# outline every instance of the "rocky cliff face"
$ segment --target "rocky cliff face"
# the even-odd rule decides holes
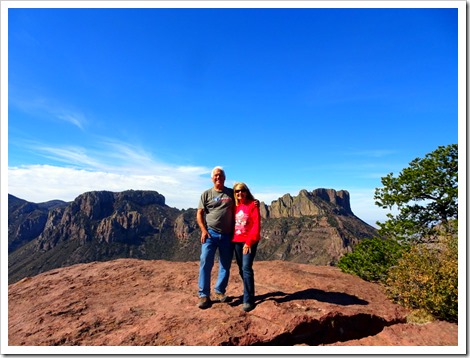
[[[196,222],[196,209],[182,210],[167,207],[164,196],[154,191],[129,191],[117,193],[105,191],[83,193],[72,202],[55,205],[34,204],[9,196],[9,281],[14,282],[26,276],[32,276],[54,268],[92,261],[103,261],[121,258],[161,259],[181,261],[197,261],[200,253],[199,229]],[[258,256],[259,260],[283,260],[320,265],[333,265],[360,240],[376,235],[376,230],[355,216],[351,210],[348,191],[328,189],[317,189],[311,192],[302,189],[297,197],[287,194],[268,205],[261,202],[262,230]]]
[[[81,195],[65,208],[61,208],[51,211],[43,231],[38,237],[38,250],[50,250],[60,242],[71,240],[78,240],[82,244],[87,241],[98,240],[98,242],[125,242],[130,243],[139,241],[141,235],[153,233],[160,231],[166,220],[166,215],[153,215],[149,222],[149,207],[165,206],[165,200],[163,196],[155,192],[127,191],[120,193],[102,192],[91,192]]]

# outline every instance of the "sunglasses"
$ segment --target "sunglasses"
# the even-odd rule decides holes
[[[246,192],[246,189],[239,189],[235,190],[235,193],[244,192]]]

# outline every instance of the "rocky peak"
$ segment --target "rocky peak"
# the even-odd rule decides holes
[[[262,205],[261,214],[262,218],[300,217],[305,216],[314,216],[321,215],[330,210],[335,210],[338,214],[347,215],[353,215],[350,205],[349,192],[345,190],[337,191],[333,189],[328,189],[320,188],[309,192],[304,189],[299,192],[298,196],[293,197],[289,194],[286,194],[277,200],[273,201],[270,206]]]
[[[323,200],[328,201],[334,205],[339,206],[344,212],[348,214],[352,214],[350,203],[350,196],[348,191],[344,190],[337,191],[333,189],[328,189],[320,188],[312,191],[313,195],[323,199]]]
[[[165,197],[157,192],[155,191],[131,190],[127,190],[119,193],[115,193],[115,198],[116,202],[130,202],[134,203],[139,206],[158,205],[165,205]]]

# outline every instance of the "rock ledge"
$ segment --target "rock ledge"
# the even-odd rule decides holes
[[[8,287],[8,346],[260,346],[338,346],[342,345],[369,346],[457,346],[458,325],[437,321],[421,326],[405,324],[407,311],[387,299],[380,285],[369,283],[351,275],[343,273],[337,268],[278,261],[259,261],[254,264],[257,293],[257,307],[247,314],[241,308],[242,283],[238,275],[236,264],[232,265],[231,278],[227,294],[232,298],[229,303],[213,303],[209,309],[201,310],[196,307],[197,297],[198,262],[174,262],[155,260],[118,259],[113,261],[80,264],[47,272],[31,278],[24,279]]]

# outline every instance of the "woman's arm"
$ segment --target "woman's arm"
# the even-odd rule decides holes
[[[249,219],[251,222],[250,229],[248,233],[247,234],[247,239],[246,244],[249,248],[250,247],[254,244],[260,240],[260,213],[259,206],[256,206],[254,202],[250,207]]]

